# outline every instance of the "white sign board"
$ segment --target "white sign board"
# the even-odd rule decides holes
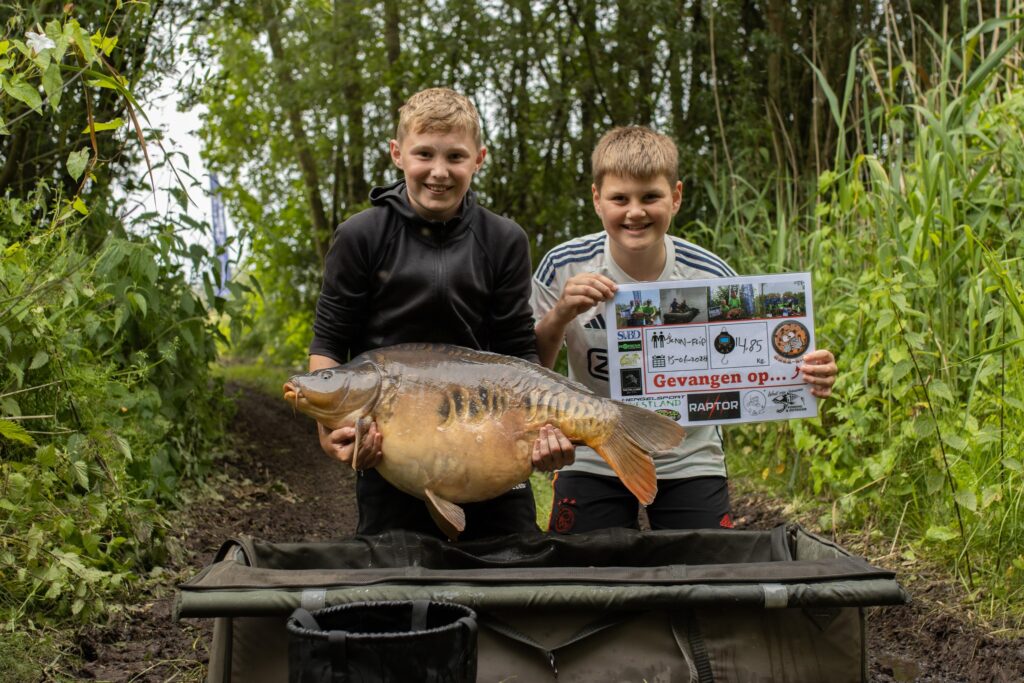
[[[686,426],[739,423],[817,416],[817,401],[796,369],[806,352],[815,348],[810,273],[788,274],[642,283],[619,286],[615,299],[606,305],[611,397],[659,412]]]

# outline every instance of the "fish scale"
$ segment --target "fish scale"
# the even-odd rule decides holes
[[[424,500],[432,517],[449,538],[456,538],[466,524],[461,504],[494,498],[529,478],[533,466],[532,455],[539,431],[546,423],[559,428],[571,441],[587,444],[606,460],[630,491],[644,504],[652,502],[658,488],[651,454],[673,448],[684,438],[684,430],[672,420],[647,410],[595,395],[587,388],[552,371],[521,359],[446,345],[408,344],[371,350],[338,367],[293,377],[283,386],[286,400],[330,429],[376,422],[381,439],[383,456],[376,469],[398,489]]]
[[[594,434],[603,434],[606,430],[605,426],[613,423],[616,416],[608,406],[597,401],[588,401],[582,398],[561,393],[551,395],[540,389],[529,393],[527,407],[527,418],[530,423],[540,426],[550,423],[558,423],[564,433],[572,439],[577,435]]]
[[[480,421],[500,418],[507,410],[509,401],[505,392],[482,383],[474,392],[464,386],[452,386],[447,388],[438,404],[437,412],[442,421],[440,426],[447,427],[464,420],[473,421]]]

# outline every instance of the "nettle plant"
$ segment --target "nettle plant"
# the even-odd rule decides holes
[[[45,123],[78,119],[75,138],[58,140],[51,149],[73,149],[43,171],[33,158],[23,162],[36,179],[29,191],[10,182],[0,204],[0,609],[8,620],[30,615],[85,618],[104,610],[107,600],[176,551],[164,508],[175,504],[181,483],[202,476],[210,464],[228,411],[219,383],[209,373],[221,335],[216,324],[235,304],[216,293],[222,284],[241,295],[239,285],[219,282],[216,261],[181,238],[181,217],[145,213],[129,225],[110,213],[114,203],[101,137],[128,127],[118,118],[98,123],[94,117],[98,89],[116,94],[134,124],[131,139],[145,145],[137,120],[139,109],[125,79],[112,65],[118,40],[99,31],[90,35],[67,13],[37,29],[0,39],[0,134],[16,137],[31,116]],[[199,291],[190,284],[186,264],[203,284]],[[67,88],[82,89],[72,103]],[[12,142],[6,148],[12,155],[20,149]]]

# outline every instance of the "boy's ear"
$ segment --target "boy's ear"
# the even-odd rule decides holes
[[[673,213],[677,212],[680,209],[683,190],[683,186],[681,181],[677,180],[673,189],[672,194]]]
[[[396,139],[391,139],[389,142],[389,150],[392,161],[398,168],[404,170],[402,165],[400,145]]]
[[[592,184],[591,191],[592,189],[592,196],[594,208],[596,213],[601,217],[600,198],[600,191],[596,184]]]
[[[475,162],[475,171],[479,171],[483,164],[486,157],[487,151],[486,147],[482,146],[478,150]]]

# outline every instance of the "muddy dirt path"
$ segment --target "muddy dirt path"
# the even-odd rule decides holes
[[[167,682],[204,680],[213,620],[192,620],[176,623],[170,618],[175,585],[208,564],[224,539],[243,534],[277,542],[339,538],[352,534],[355,527],[354,478],[351,471],[337,466],[320,452],[310,419],[295,415],[286,404],[245,387],[233,386],[239,407],[232,428],[237,446],[231,457],[217,464],[218,475],[211,480],[212,498],[179,517],[179,537],[184,549],[182,560],[157,587],[111,618],[111,622],[90,629],[77,639],[81,661],[60,667],[54,674],[78,680]],[[938,581],[919,581],[908,587],[915,601],[907,607],[870,609],[868,622],[871,681],[971,682],[986,681],[1005,683],[1024,681],[1024,638],[1009,640],[991,635],[972,621],[969,610],[960,607],[957,587]],[[745,495],[738,484],[733,489],[735,519],[739,528],[769,528],[785,520],[780,502],[758,495]]]

